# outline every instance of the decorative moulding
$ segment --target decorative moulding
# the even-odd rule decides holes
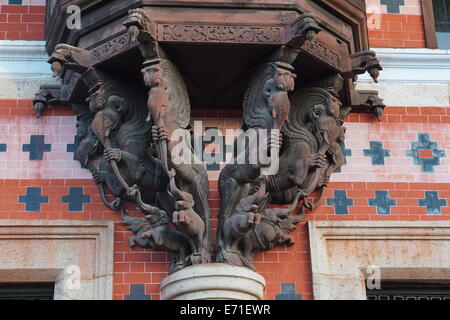
[[[415,222],[390,222],[386,221],[346,222],[314,221],[309,224],[314,296],[315,300],[366,300],[366,279],[378,272],[380,280],[406,280],[410,279],[423,280],[448,280],[450,275],[450,221],[436,222],[419,221]]]
[[[47,61],[48,57],[45,50],[45,41],[1,40],[0,41],[0,77],[16,78],[27,77],[46,77],[51,78],[51,72],[48,67]]]
[[[450,50],[416,49],[404,49],[382,48],[376,48],[377,56],[384,69],[378,82],[382,83],[450,83]],[[363,83],[371,82],[371,78],[367,75],[363,75],[358,78],[358,82]]]
[[[0,260],[0,283],[55,282],[55,300],[112,300],[114,225],[114,221],[40,221],[0,220],[0,256],[4,258]]]
[[[0,99],[31,99],[39,89],[40,85],[47,84],[57,84],[57,80],[53,79],[47,63],[48,57],[45,50],[45,41],[1,40],[0,40]]]

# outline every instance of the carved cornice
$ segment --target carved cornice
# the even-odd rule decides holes
[[[317,39],[313,42],[307,42],[303,45],[302,50],[323,61],[336,70],[340,72],[344,71],[344,66],[342,58],[340,54],[331,48],[319,39]]]
[[[94,64],[96,64],[112,57],[115,55],[125,51],[138,44],[136,41],[132,41],[129,33],[124,33],[113,39],[90,50],[90,54],[93,56]]]
[[[162,42],[168,41],[185,42],[205,42],[228,43],[242,43],[277,44],[282,44],[284,28],[278,27],[262,27],[240,26],[234,26],[202,25],[187,25],[163,24],[158,27],[158,39]]]

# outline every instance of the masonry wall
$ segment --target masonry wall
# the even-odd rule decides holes
[[[447,102],[437,104],[431,95],[428,104],[401,103],[401,98],[388,97],[386,111],[381,122],[376,121],[374,115],[352,114],[346,119],[346,165],[334,175],[323,204],[315,212],[307,214],[307,220],[402,221],[450,221],[450,110],[447,91]],[[118,222],[118,214],[108,210],[101,201],[91,175],[74,160],[74,151],[77,143],[74,113],[67,109],[59,108],[48,110],[43,118],[36,119],[31,106],[32,90],[28,98],[18,99],[14,94],[0,100],[0,219],[39,220],[115,220],[114,251],[114,299],[159,299],[159,283],[167,275],[169,259],[166,254],[128,246],[128,238],[132,235]],[[266,299],[313,299],[309,238],[306,224],[301,224],[294,233],[296,244],[289,248],[282,247],[256,256],[257,271],[265,277],[267,282]],[[375,5],[382,5],[381,29],[369,32],[372,47],[424,48],[423,23],[418,0],[391,1],[381,0],[368,0],[368,11]],[[0,36],[10,40],[27,39],[31,40],[42,39],[44,0],[11,5],[12,1],[0,1]],[[227,151],[232,142],[231,138],[224,137],[216,141],[204,141],[206,152],[220,155],[221,160],[217,166],[209,166],[210,186],[210,201],[213,217],[216,217],[220,203],[217,182],[220,169],[231,156]],[[221,111],[212,109],[193,111],[193,121],[202,119],[204,127],[215,128],[224,135],[226,129],[239,128],[242,122],[241,111]],[[385,90],[394,84],[381,81],[375,88]],[[428,84],[432,88],[449,88],[447,84]]]

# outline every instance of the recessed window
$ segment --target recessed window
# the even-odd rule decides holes
[[[435,20],[436,35],[439,49],[450,49],[450,0],[433,0],[433,8]]]
[[[382,281],[380,289],[367,290],[367,299],[370,300],[450,300],[450,283],[429,282],[421,281],[417,282],[389,281]]]
[[[15,284],[0,284],[0,300],[53,300],[54,295],[54,291],[55,283],[37,283]]]

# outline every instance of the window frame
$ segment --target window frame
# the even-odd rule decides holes
[[[425,35],[427,48],[434,49],[438,49],[438,44],[436,32],[434,10],[432,0],[421,0],[422,12],[424,21]]]

